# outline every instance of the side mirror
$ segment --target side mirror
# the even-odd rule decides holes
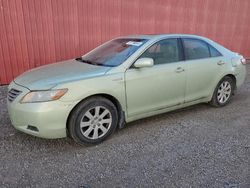
[[[141,58],[139,59],[135,62],[133,66],[136,68],[151,67],[154,65],[154,60],[151,58]]]

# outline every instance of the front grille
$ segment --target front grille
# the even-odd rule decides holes
[[[23,92],[12,88],[13,89],[9,90],[8,95],[8,101],[11,102],[12,102]]]

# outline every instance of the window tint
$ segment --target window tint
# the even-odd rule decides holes
[[[185,52],[185,56],[187,60],[192,60],[196,59],[209,58],[210,56],[210,54],[208,46],[206,43],[200,40],[194,39],[183,39],[184,48]]]
[[[141,58],[146,57],[154,59],[154,64],[160,64],[176,62],[180,60],[179,55],[178,44],[178,40],[176,39],[167,39],[156,43],[144,52],[141,56]]]
[[[210,45],[209,45],[211,57],[218,57],[223,55],[216,49]]]

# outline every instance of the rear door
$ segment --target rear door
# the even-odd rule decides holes
[[[187,71],[187,80],[185,96],[185,102],[189,102],[201,99],[209,96],[214,87],[215,82],[219,78],[217,76],[224,66],[223,57],[220,52],[213,47],[209,44],[199,39],[193,38],[184,38],[182,39],[186,61]]]

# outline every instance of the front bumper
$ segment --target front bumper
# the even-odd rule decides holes
[[[23,92],[12,102],[7,101],[7,105],[10,118],[13,125],[16,129],[25,133],[39,137],[52,139],[55,138],[61,138],[66,137],[66,127],[67,119],[71,110],[72,110],[76,103],[63,102],[59,100],[55,101],[48,102],[32,103],[20,103],[20,101],[24,95],[26,95],[29,91],[28,89],[18,85],[12,82],[9,87],[9,89],[13,88]]]

